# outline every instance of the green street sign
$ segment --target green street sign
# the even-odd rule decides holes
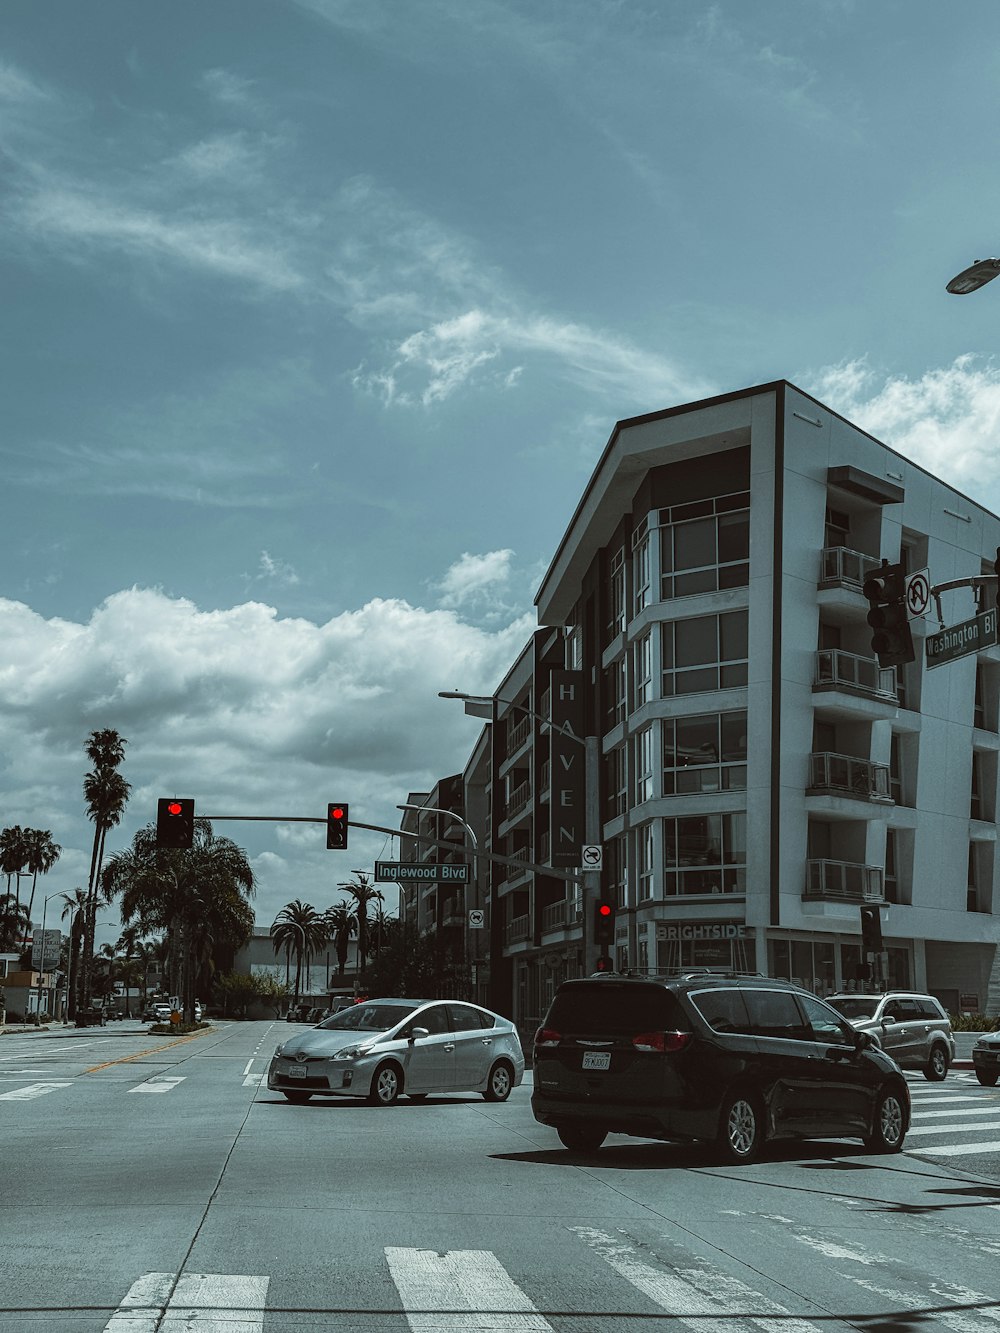
[[[399,883],[430,882],[469,883],[469,865],[465,863],[405,863],[376,860],[374,878],[376,882],[395,882]]]
[[[969,620],[954,625],[936,634],[928,635],[925,641],[926,664],[929,669],[997,644],[997,608],[994,607]]]

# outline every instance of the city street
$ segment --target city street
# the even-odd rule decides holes
[[[1000,1302],[1000,1091],[980,1087],[968,1071],[952,1071],[944,1085],[909,1076],[916,1115],[904,1155],[878,1159],[853,1142],[777,1146],[755,1167],[722,1168],[708,1148],[615,1138],[593,1159],[572,1158],[530,1114],[530,1074],[505,1105],[462,1093],[378,1110],[354,1101],[292,1105],[260,1085],[274,1045],[297,1027],[265,1022],[222,1024],[193,1037],[155,1037],[125,1026],[0,1037],[0,1126],[4,1150],[4,1204],[0,1254],[0,1333],[49,1330],[53,1333],[271,1333],[321,1329],[349,1333],[455,1330],[604,1331],[791,1329],[795,1333],[862,1326],[903,1329],[925,1323],[965,1333],[996,1329]]]

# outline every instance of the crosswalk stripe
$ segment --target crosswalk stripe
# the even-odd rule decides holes
[[[946,1145],[942,1146],[920,1147],[919,1152],[924,1155],[951,1156],[982,1154],[1000,1151],[1000,1141]]]
[[[773,1333],[819,1333],[817,1326],[809,1321],[790,1315],[786,1309],[734,1277],[712,1270],[689,1267],[673,1270],[653,1265],[625,1240],[590,1227],[569,1227],[570,1231],[596,1252],[618,1273],[676,1319],[691,1319],[698,1333],[732,1333],[741,1326],[731,1316],[734,1309],[761,1311],[750,1316],[752,1323]]]
[[[513,1280],[491,1251],[459,1250],[441,1254],[436,1251],[386,1246],[385,1255],[412,1333],[469,1333],[473,1329],[490,1333],[553,1333],[552,1327]]]
[[[947,1125],[939,1125],[915,1127],[910,1127],[907,1134],[907,1139],[916,1135],[923,1135],[940,1134],[949,1132],[956,1133],[961,1133],[986,1129],[995,1130],[1000,1129],[1000,1121],[995,1120],[973,1123],[959,1123]]]
[[[28,1085],[24,1088],[16,1089],[0,1094],[0,1100],[29,1100],[70,1085],[70,1080],[64,1081],[41,1082]]]
[[[154,1078],[146,1081],[129,1090],[132,1093],[163,1093],[173,1090],[180,1082],[185,1081],[186,1076],[178,1076],[180,1077]]]
[[[914,1109],[912,1113],[912,1118],[926,1120],[936,1118],[975,1116],[983,1114],[983,1107],[980,1105],[975,1107],[950,1110],[934,1110],[925,1112]]]
[[[196,1274],[148,1273],[137,1279],[105,1327],[105,1333],[181,1333],[194,1328],[200,1333],[262,1333],[269,1277],[240,1275]]]

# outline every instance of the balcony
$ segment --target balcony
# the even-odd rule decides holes
[[[512,919],[505,929],[504,940],[507,945],[530,940],[530,918],[527,914]]]
[[[507,799],[505,816],[507,820],[512,819],[528,805],[531,799],[531,789],[530,782],[526,781],[512,789]]]
[[[850,719],[894,716],[899,706],[896,684],[896,671],[894,667],[881,668],[876,659],[836,649],[820,649],[815,655],[813,694],[827,696],[816,704],[829,716]]]
[[[564,899],[546,906],[542,910],[541,930],[543,934],[548,932],[575,929],[582,919],[582,910],[572,901]]]
[[[821,576],[818,585],[819,589],[841,587],[860,592],[870,573],[880,567],[880,558],[843,547],[826,547],[822,552]]]
[[[884,901],[883,882],[883,871],[881,867],[823,859],[812,859],[806,861],[806,885],[802,898],[829,900],[856,903]]]
[[[512,757],[524,744],[531,733],[532,719],[530,715],[525,715],[518,718],[517,722],[510,727],[507,734],[507,758]]]
[[[894,803],[890,790],[890,771],[888,766],[849,756],[828,752],[815,752],[810,755],[810,777],[807,795],[832,795],[890,805]]]

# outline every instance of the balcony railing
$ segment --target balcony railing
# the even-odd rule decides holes
[[[880,567],[880,560],[870,555],[842,547],[826,547],[822,552],[820,586],[838,585],[861,589],[870,572]]]
[[[566,915],[567,903],[565,899],[542,908],[542,931],[551,930],[563,927],[566,922]]]
[[[509,819],[526,807],[531,798],[531,791],[530,782],[525,781],[513,789],[509,794],[506,806],[506,815]]]
[[[813,752],[810,757],[809,793],[831,793],[863,800],[891,802],[889,767],[866,760],[831,752]]]
[[[505,943],[509,944],[526,940],[530,938],[530,918],[527,914],[512,919],[505,929]]]
[[[508,733],[507,756],[512,756],[524,743],[530,734],[532,721],[531,715],[519,717],[517,721],[510,728]]]
[[[875,658],[865,657],[838,649],[821,649],[816,654],[814,688],[843,686],[875,697],[896,700],[896,667],[881,668]]]
[[[884,902],[883,881],[882,867],[824,859],[811,859],[806,862],[806,879],[804,898],[834,899],[858,902]]]

